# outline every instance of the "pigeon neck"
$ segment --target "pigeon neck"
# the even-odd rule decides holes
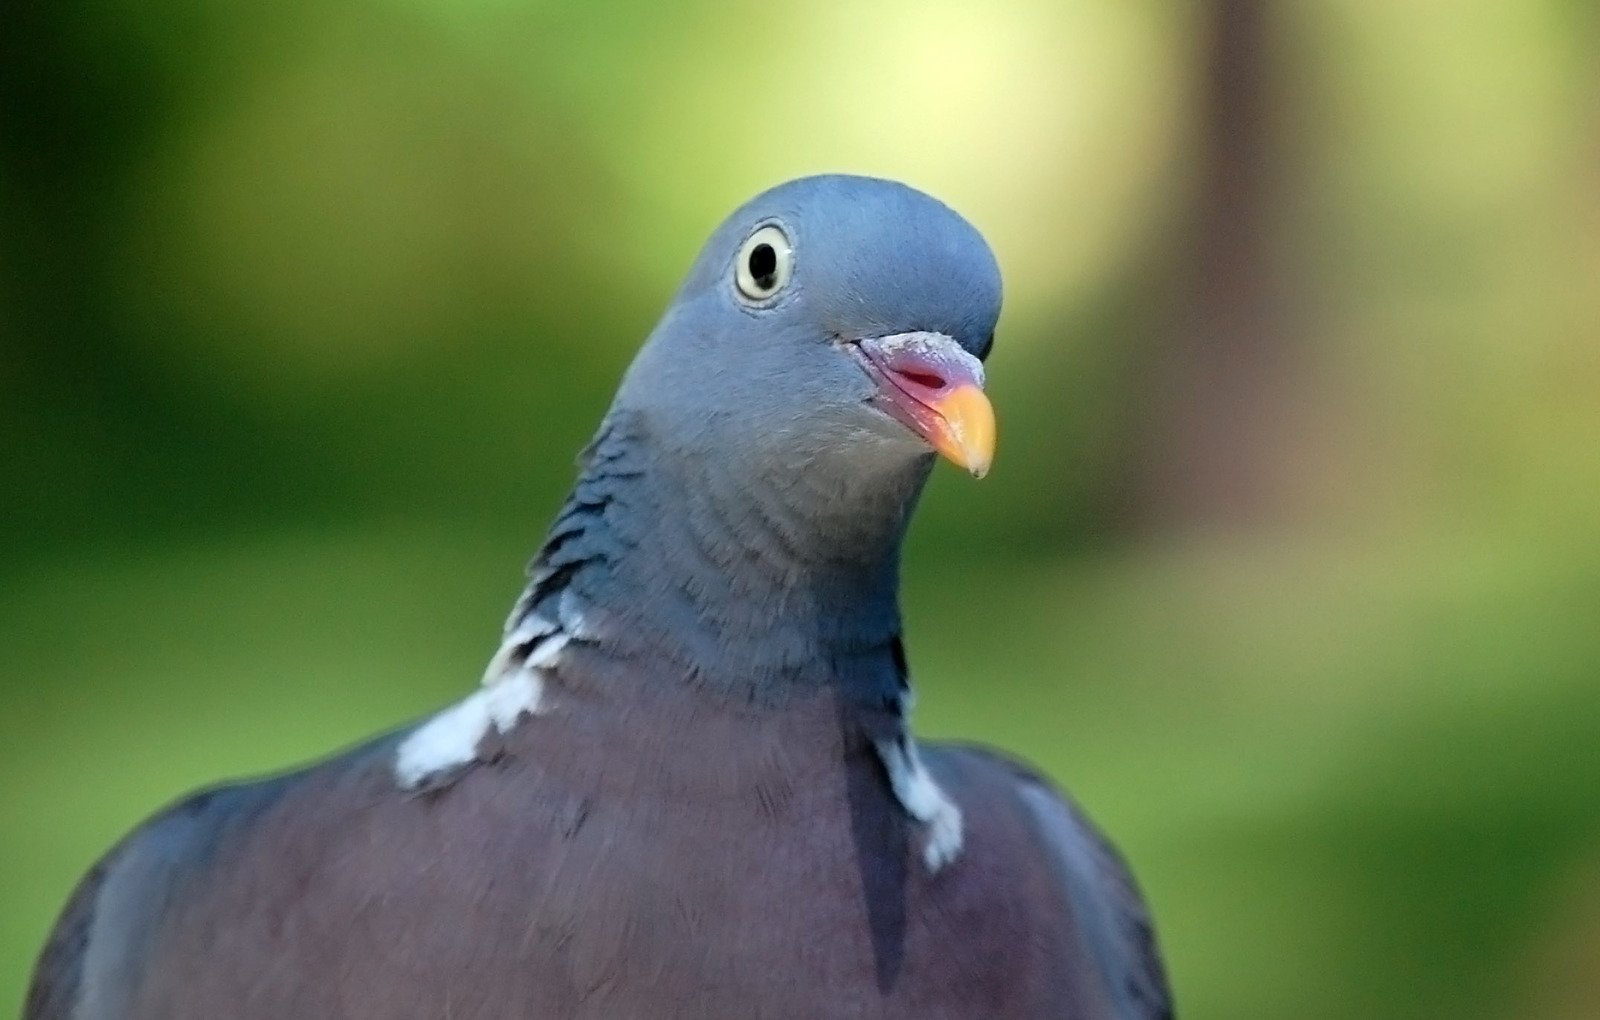
[[[590,449],[584,470],[533,566],[531,587],[517,610],[561,621],[577,640],[616,656],[653,662],[652,672],[670,669],[691,684],[742,700],[775,700],[829,684],[872,704],[897,703],[904,684],[903,663],[898,661],[898,567],[902,536],[928,470],[925,458],[893,465],[867,483],[839,481],[849,474],[818,463],[782,469],[664,453],[620,415],[612,415]]]

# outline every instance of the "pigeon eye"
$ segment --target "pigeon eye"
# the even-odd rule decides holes
[[[758,229],[743,243],[736,260],[736,285],[742,297],[750,302],[763,302],[775,296],[787,283],[792,272],[793,254],[789,239],[780,227],[769,224]]]

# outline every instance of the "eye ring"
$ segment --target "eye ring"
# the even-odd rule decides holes
[[[770,223],[757,228],[741,246],[735,261],[735,284],[740,297],[748,303],[763,304],[772,300],[783,290],[792,276],[794,256],[791,242],[781,227]]]

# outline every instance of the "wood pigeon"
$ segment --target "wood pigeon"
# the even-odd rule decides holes
[[[25,1009],[32,1020],[282,1020],[286,1018],[1167,1017],[1172,1007],[1149,916],[1128,869],[1082,813],[1029,768],[981,747],[917,743],[907,728],[910,693],[897,596],[901,539],[937,452],[979,476],[991,462],[995,419],[981,387],[1002,297],[997,261],[975,228],[935,199],[898,183],[848,175],[790,181],[752,199],[715,231],[625,377],[538,555],[479,689],[430,718],[293,773],[199,792],[158,813],[111,850],[79,884],[42,953]]]

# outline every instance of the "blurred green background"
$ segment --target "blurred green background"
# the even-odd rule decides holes
[[[990,373],[1003,431],[997,470],[981,485],[941,470],[910,543],[906,599],[922,732],[982,738],[1025,753],[1074,790],[1130,855],[1156,911],[1182,1014],[1188,1017],[1596,1017],[1600,998],[1600,10],[1583,0],[1282,4],[1236,0],[728,5],[415,0],[58,4],[19,0],[0,9],[0,1009],[19,1000],[33,956],[72,883],[120,833],[173,795],[216,778],[277,770],[428,710],[470,689],[613,384],[710,228],[740,200],[777,180],[832,168],[898,177],[940,195],[986,231],[1005,269],[1009,299]]]

